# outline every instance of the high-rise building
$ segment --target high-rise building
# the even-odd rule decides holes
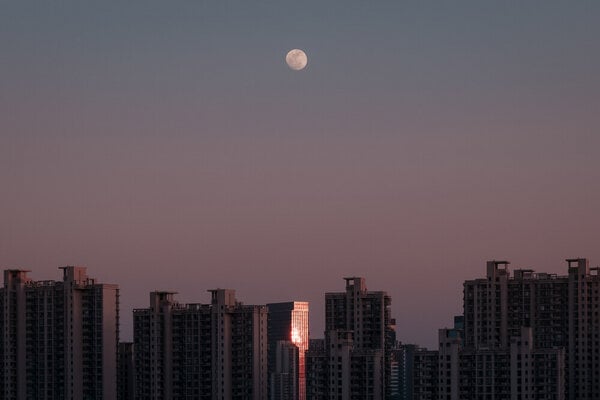
[[[118,348],[118,377],[117,381],[118,387],[117,396],[117,400],[134,400],[135,386],[134,381],[135,377],[134,358],[134,350],[133,343],[129,342],[120,342]]]
[[[211,304],[180,304],[174,300],[174,292],[151,292],[150,297],[150,308],[134,310],[134,347],[136,399],[192,399],[201,398],[210,399],[267,400],[267,306],[244,305],[236,300],[234,291],[227,289],[211,290]]]
[[[306,394],[307,400],[328,400],[328,387],[327,383],[329,378],[327,371],[328,360],[324,339],[309,339],[309,347],[305,357],[306,369]]]
[[[364,278],[352,277],[346,279],[346,291],[337,293],[326,293],[325,297],[326,325],[325,338],[327,355],[328,393],[329,399],[380,399],[389,398],[390,392],[391,356],[395,340],[394,322],[391,318],[391,298],[383,291],[367,291]]]
[[[438,351],[423,349],[425,348],[416,348],[412,354],[413,358],[413,374],[412,391],[413,395],[412,399],[417,400],[438,400],[439,378],[439,362]]]
[[[210,306],[197,304],[182,305],[174,300],[174,292],[150,292],[150,307],[146,309],[137,309],[133,310],[134,332],[134,343],[135,399],[144,399],[183,398],[186,393],[194,394],[201,398],[212,398],[213,391],[212,360],[213,323]]]
[[[274,351],[274,366],[273,370],[269,375],[269,400],[298,400],[298,383],[299,347],[290,341],[277,341]]]
[[[464,281],[464,319],[455,320],[455,328],[439,330],[439,380],[437,389],[441,398],[453,399],[493,397],[510,399],[589,400],[600,399],[600,268],[590,268],[588,259],[567,259],[567,275],[537,273],[531,269],[517,269],[511,277],[507,261],[491,261],[487,263],[485,278]]]
[[[507,261],[491,261],[487,263],[487,273],[485,278],[466,281],[464,287],[465,347],[484,348],[509,348],[511,337],[519,337],[522,327],[531,327],[534,348],[541,349],[563,348],[565,352],[566,398],[570,400],[591,400],[600,398],[600,316],[598,312],[600,305],[600,268],[590,268],[587,258],[567,259],[568,274],[562,276],[546,273],[537,273],[530,269],[519,269],[514,271],[514,276],[510,276]]]
[[[309,341],[309,306],[308,302],[304,302],[294,301],[295,302],[273,303],[267,304],[268,316],[269,376],[275,372],[276,368],[277,343],[280,341],[289,341],[298,347],[297,386],[296,395],[290,400],[305,400],[306,396],[305,371],[305,354],[308,349]]]
[[[35,281],[29,278],[26,270],[4,270],[4,286],[0,290],[0,331],[2,335],[0,342],[0,400],[38,399],[64,399],[68,400],[89,399],[108,399],[117,397],[117,349],[119,333],[119,288],[115,285],[98,283],[87,276],[85,267],[63,267],[63,281]]]
[[[414,358],[415,352],[420,348],[413,344],[405,344],[397,343],[392,352],[391,381],[392,382],[391,387],[390,400],[413,400],[413,384]]]
[[[565,358],[564,348],[539,349],[535,347],[531,328],[523,327],[520,335],[511,337],[508,347],[496,348],[478,347],[462,347],[461,331],[457,329],[440,329],[439,334],[440,347],[438,352],[438,385],[437,389],[439,398],[452,400],[467,399],[484,399],[491,396],[495,399],[525,399],[548,400],[564,400]]]

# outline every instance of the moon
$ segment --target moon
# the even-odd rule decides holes
[[[302,50],[298,49],[293,49],[288,52],[285,59],[287,64],[290,69],[297,71],[304,69],[306,67],[308,60],[306,53]]]

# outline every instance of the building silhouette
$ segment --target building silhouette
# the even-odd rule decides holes
[[[118,374],[117,383],[118,385],[117,400],[134,400],[135,396],[135,379],[134,356],[134,350],[133,343],[129,342],[120,342],[118,348]]]
[[[430,350],[423,348],[416,348],[412,354],[413,358],[413,380],[412,387],[413,399],[418,400],[434,400],[438,399],[439,385],[439,379],[446,379],[439,375],[439,367],[440,361],[438,351]]]
[[[328,363],[326,348],[324,339],[309,339],[309,347],[305,355],[305,359],[306,393],[307,400],[324,400],[328,399],[328,387],[327,383],[329,378],[327,369]]]
[[[412,344],[403,344],[398,342],[392,352],[391,371],[391,385],[390,400],[413,400],[413,381],[415,352],[419,350],[419,346]]]
[[[291,380],[296,382],[293,397],[289,397],[290,400],[305,400],[306,396],[305,373],[305,354],[308,349],[309,341],[309,306],[308,302],[304,302],[294,301],[295,302],[272,303],[267,304],[268,312],[268,321],[269,369],[270,388],[272,387],[271,382],[273,381],[272,374],[277,373],[277,361],[282,362],[278,355],[283,350],[278,348],[278,343],[281,341],[289,342],[298,347],[298,365],[294,368],[297,376]]]
[[[174,292],[151,292],[150,297],[150,308],[134,310],[134,354],[136,399],[238,399],[267,400],[267,307],[258,305],[245,305],[237,301],[233,289],[211,290],[211,304],[180,304],[174,300]]]
[[[508,347],[491,348],[483,347],[463,347],[460,329],[440,329],[439,334],[440,348],[439,346],[438,383],[437,391],[439,398],[450,399],[484,398],[491,396],[497,399],[518,399],[563,400],[565,396],[565,352],[563,348],[549,348],[545,349],[536,347],[530,327],[521,327],[521,335],[511,337]]]
[[[364,278],[352,277],[345,278],[346,286],[344,292],[325,294],[326,326],[323,355],[319,355],[316,349],[310,350],[310,385],[325,383],[325,387],[307,387],[307,391],[313,399],[325,392],[328,399],[380,399],[389,398],[391,391],[391,362],[392,352],[395,342],[394,322],[390,314],[391,298],[384,292],[367,290]],[[326,379],[322,380],[312,376],[318,368],[325,371]],[[319,361],[327,363],[319,366]]]
[[[298,385],[299,347],[290,341],[278,341],[275,346],[273,355],[274,361],[273,371],[269,375],[269,400],[285,400],[298,399],[299,390]]]
[[[477,398],[490,395],[494,398],[527,399],[587,400],[600,399],[600,268],[590,268],[587,258],[567,259],[567,275],[538,273],[531,269],[516,269],[511,277],[507,261],[489,261],[486,266],[486,277],[464,281],[463,321],[452,329],[442,329],[439,333],[437,384],[440,398],[454,399]],[[414,378],[415,391],[426,392],[422,383],[427,381],[426,374],[421,374],[419,379]],[[426,370],[415,359],[415,369]]]
[[[86,267],[63,267],[63,281],[35,281],[29,278],[26,270],[4,270],[4,285],[0,290],[0,331],[2,335],[0,342],[0,357],[2,361],[0,368],[0,400],[38,399],[109,399],[117,397],[117,348],[119,333],[119,290],[117,285],[99,283],[86,275]]]
[[[521,327],[531,327],[534,346],[541,349],[561,348],[565,350],[566,398],[570,400],[590,400],[600,398],[600,317],[598,313],[600,281],[599,268],[590,268],[587,258],[566,259],[568,274],[561,276],[545,273],[537,273],[530,269],[517,269],[511,278],[508,268],[508,262],[498,261],[487,262],[487,277],[464,282],[465,343],[467,347],[507,348],[510,344],[510,338],[520,335]]]

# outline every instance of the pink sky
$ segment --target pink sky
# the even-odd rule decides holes
[[[90,275],[121,286],[122,337],[131,340],[131,308],[147,306],[149,290],[177,290],[183,302],[209,302],[206,289],[232,287],[247,304],[304,299],[311,302],[311,335],[322,337],[324,291],[343,291],[343,276],[365,276],[368,288],[390,292],[400,340],[433,346],[438,328],[452,324],[452,316],[461,312],[463,280],[483,276],[486,259],[509,259],[516,266],[564,274],[566,257],[588,257],[593,265],[600,264],[598,233],[600,229],[600,83],[599,4],[545,2],[544,9],[529,3],[514,9],[507,5],[433,6],[385,1],[378,5],[303,4],[204,6],[193,4],[176,6],[150,2],[144,7],[97,5],[96,9],[18,4],[0,6],[1,51],[0,86],[0,266],[30,268],[34,279],[60,279],[58,267],[70,264],[88,265]],[[302,72],[292,72],[284,64],[285,53],[296,46],[307,50],[310,65]]]

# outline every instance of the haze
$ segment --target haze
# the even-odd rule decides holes
[[[567,257],[586,257],[600,265],[600,153],[600,3],[595,1],[461,2],[342,1],[98,2],[1,2],[0,16],[0,266],[31,269],[33,279],[60,279],[60,265],[86,265],[92,277],[121,286],[121,338],[132,339],[131,308],[147,306],[149,290],[176,290],[182,302],[209,302],[206,290],[219,287],[236,288],[238,298],[249,304],[305,299],[311,303],[311,336],[322,337],[324,291],[343,291],[343,276],[365,276],[369,290],[388,290],[401,341],[434,346],[438,328],[451,324],[452,316],[461,312],[463,280],[483,276],[486,259],[509,259],[516,266],[563,274]],[[282,61],[286,51],[299,46],[310,54],[310,68],[295,74]]]

